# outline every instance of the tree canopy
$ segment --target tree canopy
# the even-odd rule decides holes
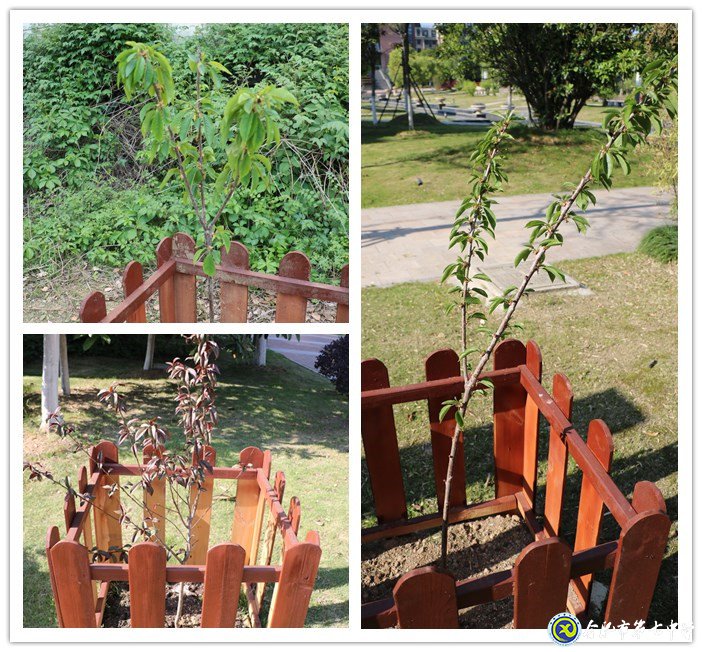
[[[500,23],[496,24],[456,24],[439,26],[444,41],[437,52],[455,69],[467,71],[481,62],[491,68],[502,84],[515,86],[523,93],[535,119],[541,127],[548,129],[572,128],[579,112],[590,97],[597,93],[613,94],[623,78],[631,77],[655,55],[672,56],[677,49],[677,30],[675,25],[594,23]]]

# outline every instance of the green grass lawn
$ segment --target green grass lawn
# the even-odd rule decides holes
[[[543,353],[545,387],[549,390],[554,372],[567,374],[574,388],[574,424],[579,433],[585,437],[590,419],[604,418],[616,442],[612,478],[629,498],[636,481],[652,480],[663,492],[673,527],[649,619],[667,624],[677,618],[677,265],[663,265],[639,254],[627,254],[559,263],[560,268],[593,290],[593,295],[538,294],[530,296],[515,314],[525,329],[519,339],[536,339]],[[363,291],[363,358],[377,357],[387,365],[392,386],[423,380],[423,360],[436,349],[460,346],[458,315],[445,315],[447,288],[435,283],[413,283],[384,288],[368,288]],[[410,517],[437,510],[425,403],[410,403],[395,407]],[[470,427],[465,436],[468,501],[473,502],[494,497],[490,397],[475,400]],[[571,459],[564,510],[564,536],[573,544],[581,474]],[[364,474],[362,486],[363,526],[374,524],[369,480]],[[541,424],[539,479],[542,488],[546,473],[547,429]],[[607,514],[603,523],[603,541],[619,536],[615,521]],[[480,346],[485,335],[473,339]]]
[[[319,531],[323,553],[306,625],[317,627],[346,627],[348,620],[348,400],[336,393],[330,381],[293,363],[273,352],[268,353],[268,367],[260,368],[236,363],[224,352],[219,360],[221,372],[218,388],[219,427],[213,440],[221,467],[237,464],[239,450],[252,445],[272,451],[272,475],[282,469],[286,476],[285,509],[293,495],[299,497],[302,509],[301,538],[310,530]],[[165,371],[143,372],[138,360],[99,358],[77,358],[71,361],[71,396],[60,401],[67,421],[74,423],[92,441],[116,438],[115,418],[97,404],[96,392],[118,378],[133,417],[161,416],[174,435],[179,432],[173,412],[173,383],[165,378]],[[45,482],[24,482],[24,627],[57,627],[44,550],[46,528],[54,523],[63,531],[63,497],[58,487]],[[24,439],[25,459],[45,463],[55,476],[76,478],[79,467],[88,462],[79,454],[70,453],[62,440],[37,430],[41,370],[38,364],[24,369],[25,419]],[[235,482],[216,483],[210,545],[227,541],[231,527]],[[280,559],[277,549],[273,560]]]
[[[401,121],[373,126],[369,119],[362,122],[362,204],[364,208],[461,199],[467,194],[469,157],[485,128],[421,123],[414,134],[409,133]],[[602,142],[602,132],[594,128],[560,131],[551,133],[518,127],[514,130],[515,140],[505,147],[505,169],[510,179],[504,190],[507,195],[530,193],[559,192],[565,182],[577,182],[588,168],[596,150]],[[631,158],[632,170],[629,176],[615,172],[615,187],[652,186],[656,177],[646,168],[652,157],[646,149],[636,151]],[[421,186],[416,182],[419,177],[424,182]]]

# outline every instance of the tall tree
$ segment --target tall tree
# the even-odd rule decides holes
[[[502,82],[520,88],[538,124],[545,129],[573,128],[576,117],[587,101],[599,88],[611,86],[623,76],[633,74],[641,63],[637,25],[602,23],[531,23],[527,24],[502,23],[498,24],[478,24],[471,26],[471,35],[482,58],[494,68]]]
[[[436,49],[437,58],[446,66],[447,71],[452,79],[478,81],[481,75],[480,56],[471,39],[471,28],[469,24],[461,23],[442,23],[435,26],[442,39]]]

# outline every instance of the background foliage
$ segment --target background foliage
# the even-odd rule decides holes
[[[161,188],[164,170],[144,158],[139,127],[139,105],[130,106],[116,87],[115,56],[123,49],[126,39],[157,44],[173,64],[177,94],[185,93],[192,82],[185,73],[188,53],[200,47],[231,70],[234,78],[225,93],[232,93],[238,85],[265,82],[285,86],[297,96],[301,106],[284,114],[284,142],[273,162],[273,184],[262,193],[240,188],[223,217],[237,239],[250,248],[252,269],[274,272],[281,257],[293,248],[310,256],[316,281],[332,279],[348,259],[348,113],[347,26],[342,24],[290,24],[202,25],[189,35],[171,26],[143,24],[63,24],[59,25],[33,25],[24,32],[24,201],[25,261],[28,268],[54,267],[58,261],[84,255],[91,264],[121,266],[133,259],[153,265],[155,244],[163,237],[180,230],[192,233],[198,227],[183,202],[177,179]]]

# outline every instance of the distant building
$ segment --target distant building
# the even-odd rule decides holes
[[[434,27],[427,24],[415,23],[410,24],[409,34],[410,46],[417,50],[433,49],[437,47],[439,43],[439,36],[438,32]]]
[[[410,47],[417,51],[436,48],[440,42],[440,36],[436,28],[431,23],[410,23],[408,32]],[[400,24],[395,25],[385,24],[381,24],[379,31],[379,42],[380,68],[383,72],[387,72],[390,52],[397,47],[400,47],[402,43],[402,37]]]

